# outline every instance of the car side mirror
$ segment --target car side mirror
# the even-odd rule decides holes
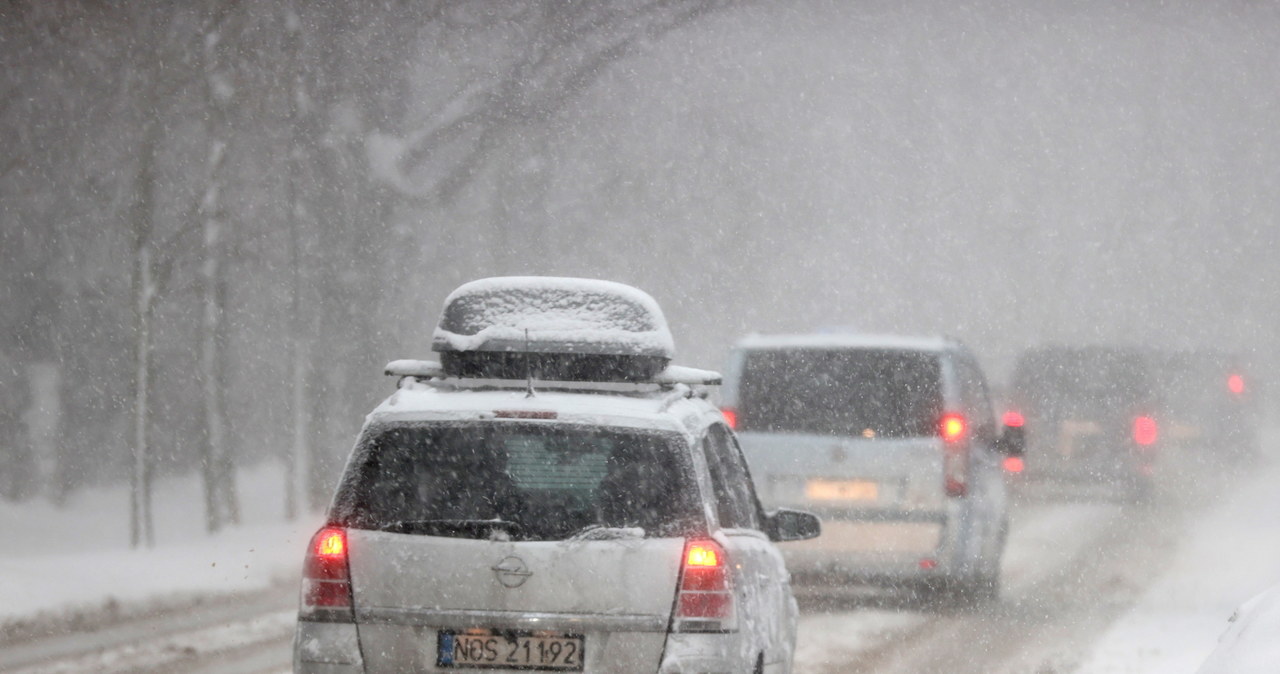
[[[766,532],[770,540],[777,542],[806,540],[818,537],[821,532],[821,526],[819,518],[811,513],[791,509],[781,508],[768,513],[766,520]]]
[[[997,440],[996,447],[999,452],[1005,456],[1010,457],[1023,457],[1025,454],[1026,446],[1025,429],[1021,426],[1012,426],[1006,425],[1000,438]]]

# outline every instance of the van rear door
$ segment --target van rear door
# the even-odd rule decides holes
[[[735,404],[740,440],[761,498],[768,507],[799,507],[824,516],[823,536],[816,540],[787,546],[788,550],[821,549],[823,554],[869,552],[918,558],[936,547],[948,507],[944,489],[943,443],[938,432],[943,413],[940,354],[909,349],[781,347],[746,350],[743,354]]]

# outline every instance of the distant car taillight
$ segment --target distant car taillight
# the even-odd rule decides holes
[[[939,433],[943,440],[943,450],[944,486],[946,494],[951,497],[964,497],[967,493],[968,441],[968,425],[964,416],[958,413],[950,412],[943,415],[939,423]]]
[[[676,600],[674,630],[680,632],[718,632],[730,628],[734,617],[734,599],[727,557],[723,548],[715,541],[704,539],[687,541],[683,554],[679,588]]]
[[[1158,427],[1155,419],[1148,416],[1139,416],[1134,419],[1132,430],[1133,440],[1137,445],[1144,446],[1149,446],[1154,444],[1158,438]]]
[[[325,527],[316,533],[311,540],[304,563],[300,617],[308,620],[338,622],[352,619],[352,597],[348,559],[348,545],[346,532],[343,528]]]
[[[720,409],[728,426],[733,430],[737,430],[738,426],[738,413],[736,409],[728,407]]]
[[[1003,467],[1006,472],[1012,474],[1017,474],[1022,473],[1025,469],[1025,462],[1022,456],[1009,456],[1004,459],[1003,463]]]
[[[1014,428],[1022,428],[1025,424],[1025,418],[1020,412],[1011,410],[1003,414],[1002,422],[1004,426]]]
[[[1238,374],[1230,374],[1227,379],[1227,387],[1230,392],[1231,393],[1238,396],[1243,394],[1245,390],[1245,382],[1243,377]]]

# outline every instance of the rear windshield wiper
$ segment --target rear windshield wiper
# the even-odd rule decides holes
[[[570,542],[587,541],[626,540],[643,539],[646,535],[645,529],[638,527],[618,527],[593,524],[582,528],[565,539]]]
[[[426,520],[406,520],[393,522],[377,527],[382,531],[396,533],[475,538],[491,538],[497,531],[508,535],[522,530],[522,525],[516,522],[499,519],[428,519]]]

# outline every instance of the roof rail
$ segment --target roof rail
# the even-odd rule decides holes
[[[648,394],[675,388],[675,385],[665,385],[652,382],[610,382],[535,380],[531,381],[533,389],[539,393],[547,391],[628,394]],[[426,384],[438,389],[453,390],[502,390],[525,391],[529,384],[528,380],[441,377],[427,380]]]
[[[649,379],[631,382],[603,381],[568,381],[532,379],[535,388],[612,392],[639,392],[669,389],[679,385],[692,386],[713,386],[721,384],[722,378],[718,372],[674,365],[670,365]],[[417,380],[436,380],[461,388],[525,388],[529,382],[525,379],[512,379],[459,377],[448,374],[437,361],[402,359],[391,361],[385,366],[384,373],[389,376],[411,377]]]

